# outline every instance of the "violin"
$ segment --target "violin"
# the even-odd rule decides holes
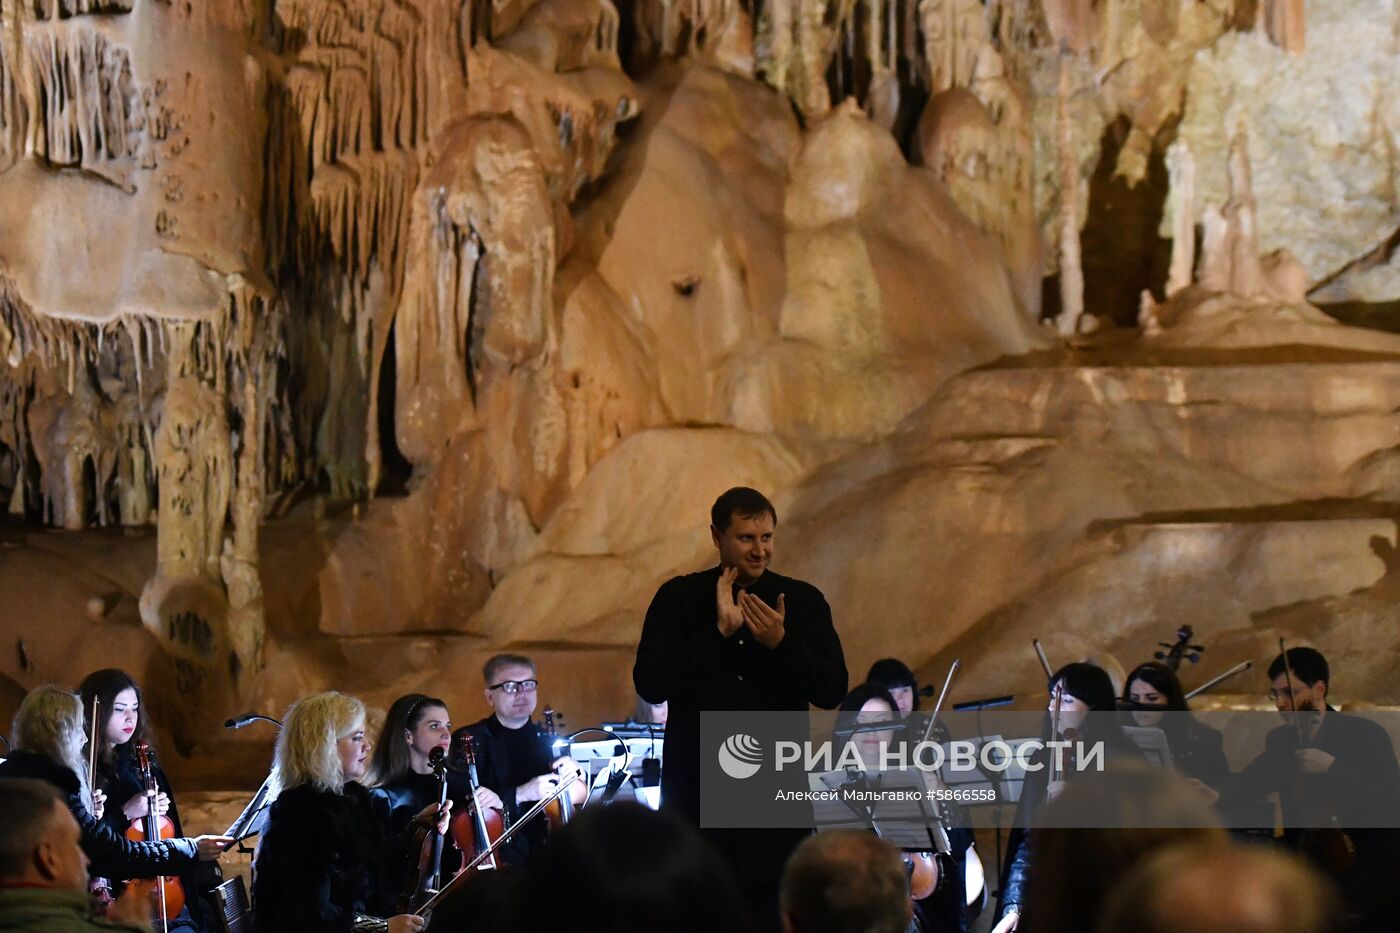
[[[155,801],[159,791],[153,768],[153,755],[147,743],[139,742],[134,745],[139,769],[148,803],[148,810],[145,816],[133,820],[125,835],[127,839],[134,841],[151,841],[174,838],[176,834],[173,820],[155,811]],[[171,918],[180,914],[186,903],[184,890],[178,878],[171,876],[130,880],[121,898],[145,898],[151,901],[152,915],[159,918],[162,930],[168,930]]]
[[[438,892],[441,882],[441,863],[443,848],[443,835],[437,831],[436,819],[431,826],[416,828],[409,851],[416,862],[406,876],[405,886],[399,895],[398,914],[414,913]],[[437,781],[437,801],[439,813],[446,807],[448,792],[445,749],[436,746],[429,754],[429,761]]]
[[[914,900],[925,900],[937,890],[940,875],[937,863],[933,853],[926,851],[906,851],[902,853],[909,883],[910,897]]]
[[[476,803],[476,793],[480,785],[477,771],[473,737],[468,732],[458,736],[460,762],[466,771],[469,787],[469,805],[465,811],[453,817],[450,825],[454,843],[462,853],[464,866],[472,862],[506,832],[507,826],[504,814],[497,810],[480,807]],[[482,861],[478,869],[497,869],[494,853]]]
[[[574,804],[569,793],[557,797],[555,801],[546,807],[546,818],[550,832],[554,832],[572,820],[574,812]],[[555,711],[551,706],[543,710],[544,730],[549,742],[552,757],[558,749],[558,726],[563,724],[563,716]]]

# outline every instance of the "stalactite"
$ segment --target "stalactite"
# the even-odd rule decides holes
[[[1259,29],[1278,47],[1293,55],[1300,55],[1304,53],[1306,44],[1306,13],[1304,0],[1263,0],[1258,15]]]
[[[57,165],[92,166],[111,161],[132,161],[138,156],[140,140],[138,129],[139,102],[127,51],[99,32],[86,29],[35,28],[26,33],[27,47],[37,81],[39,99],[45,103],[42,115],[38,154]]]

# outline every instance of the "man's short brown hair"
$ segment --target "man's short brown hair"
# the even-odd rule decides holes
[[[756,489],[741,486],[732,488],[723,493],[715,502],[711,510],[711,523],[715,531],[721,533],[727,529],[735,516],[743,518],[754,518],[765,513],[771,516],[775,528],[778,522],[776,510],[770,500]]]
[[[538,672],[535,663],[528,657],[516,654],[502,653],[493,656],[484,663],[483,670],[483,677],[486,687],[491,687],[499,671],[506,667],[517,666],[529,668],[534,673]]]
[[[911,909],[908,876],[899,850],[867,831],[840,830],[819,833],[804,840],[789,859],[781,883],[781,909],[794,933],[905,933],[910,923]]]
[[[54,803],[63,803],[62,795],[50,784],[41,780],[26,778],[0,778],[0,846],[0,880],[21,876],[28,867],[35,849],[44,837],[54,816]]]

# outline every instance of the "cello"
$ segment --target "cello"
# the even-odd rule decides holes
[[[159,790],[153,767],[154,756],[147,743],[139,742],[135,744],[135,752],[148,803],[147,815],[134,820],[125,835],[127,839],[134,841],[151,841],[174,838],[176,833],[173,821],[167,816],[157,813],[154,806]],[[153,916],[159,918],[162,931],[168,931],[171,918],[179,915],[185,906],[185,894],[179,879],[173,876],[130,880],[121,897],[146,898],[151,901]]]

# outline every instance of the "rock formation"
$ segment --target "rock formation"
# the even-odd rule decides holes
[[[243,704],[277,710],[300,692],[334,684],[383,702],[444,670],[464,701],[475,664],[506,646],[534,651],[579,724],[629,707],[626,671],[647,599],[659,581],[709,559],[704,513],[722,488],[745,482],[773,491],[783,519],[778,569],[815,579],[832,599],[854,672],[891,650],[929,669],[959,651],[990,693],[1035,682],[1030,663],[996,664],[1002,652],[1041,631],[1060,655],[1136,651],[1192,612],[1228,647],[1258,654],[1273,634],[1349,638],[1393,587],[1397,338],[1340,326],[1306,298],[1395,297],[1394,11],[1362,0],[1323,0],[1302,4],[1265,1],[1248,24],[1232,0],[636,0],[292,0],[183,4],[152,0],[42,0],[3,6],[0,64],[0,483],[0,585],[45,591],[7,610],[25,650],[0,664],[9,692],[118,661],[143,673],[181,752],[210,744],[208,725]],[[1108,273],[1144,294],[1139,331],[1081,325],[1131,321],[1135,308],[1094,306],[1087,285]],[[1400,696],[1381,664],[1340,647],[1363,685],[1388,701]],[[1159,270],[1115,224],[1172,239]],[[1060,279],[1058,329],[1040,325],[1043,277]]]

